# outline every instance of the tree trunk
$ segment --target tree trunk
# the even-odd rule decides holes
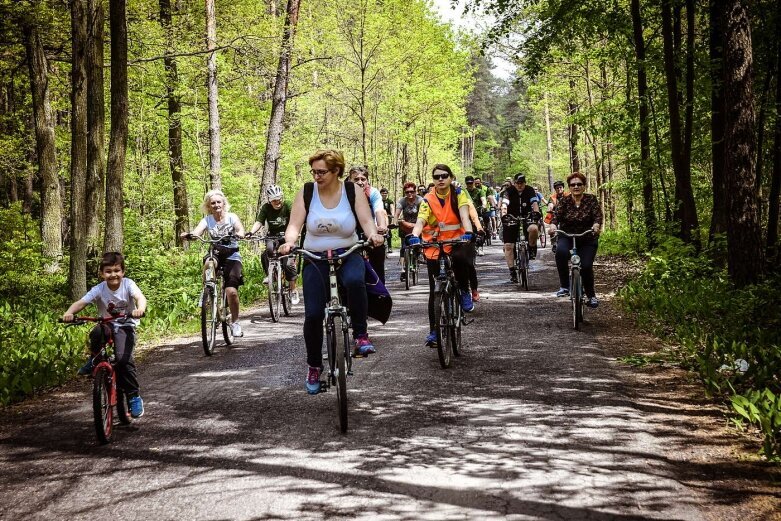
[[[643,32],[643,27],[640,6],[640,0],[631,0],[631,9],[635,52],[637,60],[637,75],[639,110],[640,144],[640,164],[644,209],[644,219],[647,237],[651,237],[657,226],[653,200],[653,185],[650,160],[650,145],[648,87],[646,67],[646,51]]]
[[[723,52],[724,43],[723,26],[721,19],[720,4],[719,0],[710,0],[709,8],[710,16],[710,36],[709,41],[711,69],[711,142],[712,164],[712,183],[713,191],[712,214],[709,232],[709,240],[713,240],[717,235],[726,233],[727,225],[726,199],[727,185],[725,180],[726,174],[724,169],[725,153],[724,133],[725,117],[724,92],[723,87],[724,75]]]
[[[87,0],[87,36],[86,53],[87,89],[87,151],[86,212],[85,217],[87,221],[88,249],[91,257],[97,249],[100,232],[100,218],[103,202],[105,160],[104,155],[105,121],[104,86],[104,30],[105,14],[102,0]]]
[[[552,138],[550,120],[549,108],[548,104],[547,93],[544,93],[544,113],[546,129],[546,148],[547,170],[547,175],[550,191],[553,192],[553,185],[554,181],[552,163]]]
[[[277,183],[277,174],[280,155],[282,136],[284,129],[284,121],[291,60],[298,18],[300,0],[288,0],[283,36],[280,51],[275,84],[272,101],[271,113],[267,136],[263,173],[258,201],[259,208],[267,188]]]
[[[729,274],[736,285],[743,286],[757,281],[762,276],[764,250],[762,246],[758,203],[755,188],[755,154],[756,126],[752,85],[752,45],[749,19],[746,6],[742,0],[725,0],[721,4],[725,33],[724,60],[725,75],[724,80],[725,106],[731,109],[725,113],[725,165],[727,192],[727,253]]]
[[[691,183],[691,173],[690,154],[687,150],[687,139],[681,121],[679,98],[678,81],[674,41],[674,31],[670,0],[662,0],[662,31],[664,51],[664,59],[670,122],[670,134],[673,170],[675,175],[675,196],[674,215],[680,226],[680,236],[685,242],[699,245],[698,234],[698,220]],[[687,82],[693,77],[693,73],[686,71]],[[687,57],[687,67],[689,62]]]
[[[59,261],[62,255],[62,230],[61,196],[59,186],[55,139],[55,126],[49,97],[48,76],[48,64],[35,20],[24,26],[27,58],[29,68],[39,176],[41,180],[41,223],[42,253],[49,261],[47,270],[56,272],[59,268]]]
[[[781,191],[781,37],[777,40],[776,61],[776,68],[777,72],[775,100],[776,112],[773,149],[773,160],[770,193],[769,198],[768,225],[766,242],[767,246],[768,259],[772,261],[777,260],[778,252],[779,202]],[[781,0],[777,0],[776,4],[777,20],[781,21]]]
[[[189,232],[189,213],[182,147],[181,108],[181,100],[177,92],[178,82],[178,70],[176,58],[170,55],[174,53],[174,39],[172,19],[173,10],[170,0],[159,0],[161,24],[165,33],[166,45],[166,55],[164,63],[166,73],[165,80],[167,104],[168,108],[168,158],[173,188],[173,196],[175,220],[175,240],[178,247],[184,244],[179,234]]]
[[[69,294],[72,300],[79,300],[86,292],[87,231],[86,209],[87,145],[87,84],[85,59],[87,34],[87,0],[71,0],[72,57],[71,78],[71,159],[70,171],[71,177],[71,235],[69,273]]]
[[[571,172],[581,172],[581,167],[577,148],[578,132],[577,124],[571,121],[568,127]],[[568,104],[568,109],[569,117],[573,120],[578,110],[577,102],[571,97],[575,95],[575,81],[570,79],[570,94],[571,98]]]
[[[277,0],[266,0],[267,15],[268,14],[274,16],[278,16]]]
[[[221,172],[220,125],[219,118],[216,49],[216,25],[215,0],[205,0],[206,8],[206,27],[207,35],[206,40],[208,53],[207,64],[208,110],[209,117],[210,161],[210,185],[212,189],[222,189]]]
[[[111,123],[106,190],[106,222],[104,242],[104,251],[122,251],[124,243],[123,226],[123,214],[124,176],[128,130],[128,93],[126,0],[110,0],[111,62]]]

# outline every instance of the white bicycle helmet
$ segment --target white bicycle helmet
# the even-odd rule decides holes
[[[279,200],[283,198],[283,191],[280,186],[276,185],[272,185],[266,189],[265,194],[268,201]]]

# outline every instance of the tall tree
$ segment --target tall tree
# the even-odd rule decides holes
[[[724,30],[724,86],[725,106],[730,108],[725,114],[724,140],[725,144],[725,178],[727,189],[726,207],[727,211],[727,248],[728,270],[733,281],[740,286],[755,282],[762,276],[764,249],[762,245],[758,201],[755,186],[755,165],[756,127],[752,78],[753,55],[749,16],[744,0],[724,0],[721,4],[721,18]]]
[[[547,93],[544,93],[544,115],[546,130],[546,155],[547,167],[546,169],[549,189],[552,193],[554,180],[552,162],[553,158],[552,151],[552,141],[550,115]]]
[[[166,49],[164,60],[166,97],[168,112],[168,158],[170,173],[172,178],[175,221],[175,238],[177,245],[182,245],[181,234],[189,231],[189,214],[182,148],[182,132],[181,97],[179,93],[179,79],[177,61],[174,52],[174,34],[172,18],[175,7],[170,0],[159,0],[160,12],[160,21],[165,33]]]
[[[59,270],[59,259],[62,254],[62,226],[61,199],[56,156],[55,129],[49,94],[49,80],[48,63],[35,19],[27,19],[24,24],[26,50],[32,95],[33,119],[35,130],[38,168],[41,181],[41,222],[42,254],[50,260],[48,270],[55,271]]]
[[[86,202],[87,164],[87,87],[86,64],[87,18],[87,0],[70,0],[72,54],[71,59],[71,159],[70,171],[71,177],[71,204],[70,217],[71,235],[69,270],[69,287],[70,297],[74,300],[81,298],[86,292],[87,233]]]
[[[216,49],[216,23],[215,0],[205,0],[206,10],[206,41],[208,53],[207,62],[208,113],[209,117],[209,136],[210,146],[209,150],[210,166],[210,185],[212,189],[222,189],[221,174],[221,154],[217,72]]]
[[[676,45],[678,39],[680,19],[680,11],[676,8],[674,17],[671,4],[673,0],[662,0],[662,31],[664,51],[664,64],[668,97],[668,109],[670,121],[670,138],[673,169],[675,177],[675,202],[674,215],[680,226],[680,236],[685,242],[699,244],[698,219],[691,182],[691,105],[694,101],[690,98],[685,100],[685,121],[682,126],[680,104],[678,54],[680,47]],[[687,0],[687,54],[686,91],[689,96],[693,94],[694,10],[694,1]]]
[[[781,38],[776,38],[776,69],[777,73],[776,80],[775,105],[775,124],[773,150],[773,161],[769,199],[768,224],[766,241],[768,258],[772,261],[777,261],[778,251],[778,238],[779,216],[779,201],[781,194]],[[781,0],[776,0],[776,23],[781,25]]]
[[[123,225],[124,221],[124,206],[123,202],[126,153],[128,133],[128,85],[127,62],[127,31],[126,0],[110,0],[111,62],[111,123],[108,165],[106,176],[106,221],[104,241],[104,251],[122,251],[124,243]]]
[[[574,119],[578,111],[578,105],[575,96],[576,84],[574,79],[571,79],[569,83],[570,89],[570,97],[568,103],[569,122],[568,127],[570,162],[571,172],[580,172],[581,168],[580,159],[578,151],[578,126]]]
[[[271,113],[267,136],[263,174],[259,199],[259,205],[266,188],[277,183],[277,173],[280,154],[282,136],[284,129],[284,121],[291,59],[299,13],[300,0],[288,0],[282,42],[280,47],[278,64],[272,102]]]
[[[725,178],[725,146],[724,139],[725,111],[724,98],[723,29],[721,17],[720,0],[710,0],[709,5],[710,24],[709,35],[709,48],[711,67],[711,144],[712,166],[712,214],[709,232],[709,237],[712,241],[717,235],[725,233],[727,228],[727,215],[726,208],[727,186]]]
[[[87,77],[87,149],[86,212],[88,243],[88,250],[98,247],[100,228],[100,216],[103,202],[105,159],[104,152],[105,118],[104,89],[104,24],[105,20],[103,0],[87,0],[87,38],[85,62]]]

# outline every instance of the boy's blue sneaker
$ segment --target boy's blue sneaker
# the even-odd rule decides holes
[[[426,338],[425,344],[430,347],[436,347],[437,343],[437,336],[435,331],[431,331]]]
[[[308,375],[306,379],[306,389],[309,394],[317,394],[320,392],[321,384],[320,380],[321,368],[317,367],[312,367],[310,366],[308,370]]]
[[[94,367],[92,357],[89,357],[87,362],[81,367],[80,367],[78,371],[78,375],[86,376],[91,374]]]
[[[471,293],[468,291],[461,291],[460,294],[461,306],[464,312],[468,313],[474,311],[474,306]]]
[[[131,416],[134,418],[140,418],[144,413],[144,407],[142,398],[139,396],[134,396],[128,400],[130,409]]]

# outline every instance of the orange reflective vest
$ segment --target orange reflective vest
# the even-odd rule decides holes
[[[466,232],[462,226],[459,213],[453,209],[449,193],[443,205],[436,194],[435,190],[431,190],[424,198],[428,204],[432,214],[437,220],[436,225],[425,224],[421,234],[422,239],[426,242],[430,242],[436,240],[449,240],[458,238]],[[439,249],[434,247],[424,248],[424,254],[428,259],[437,260],[439,256]],[[450,253],[453,245],[449,245],[444,248],[447,253]]]

